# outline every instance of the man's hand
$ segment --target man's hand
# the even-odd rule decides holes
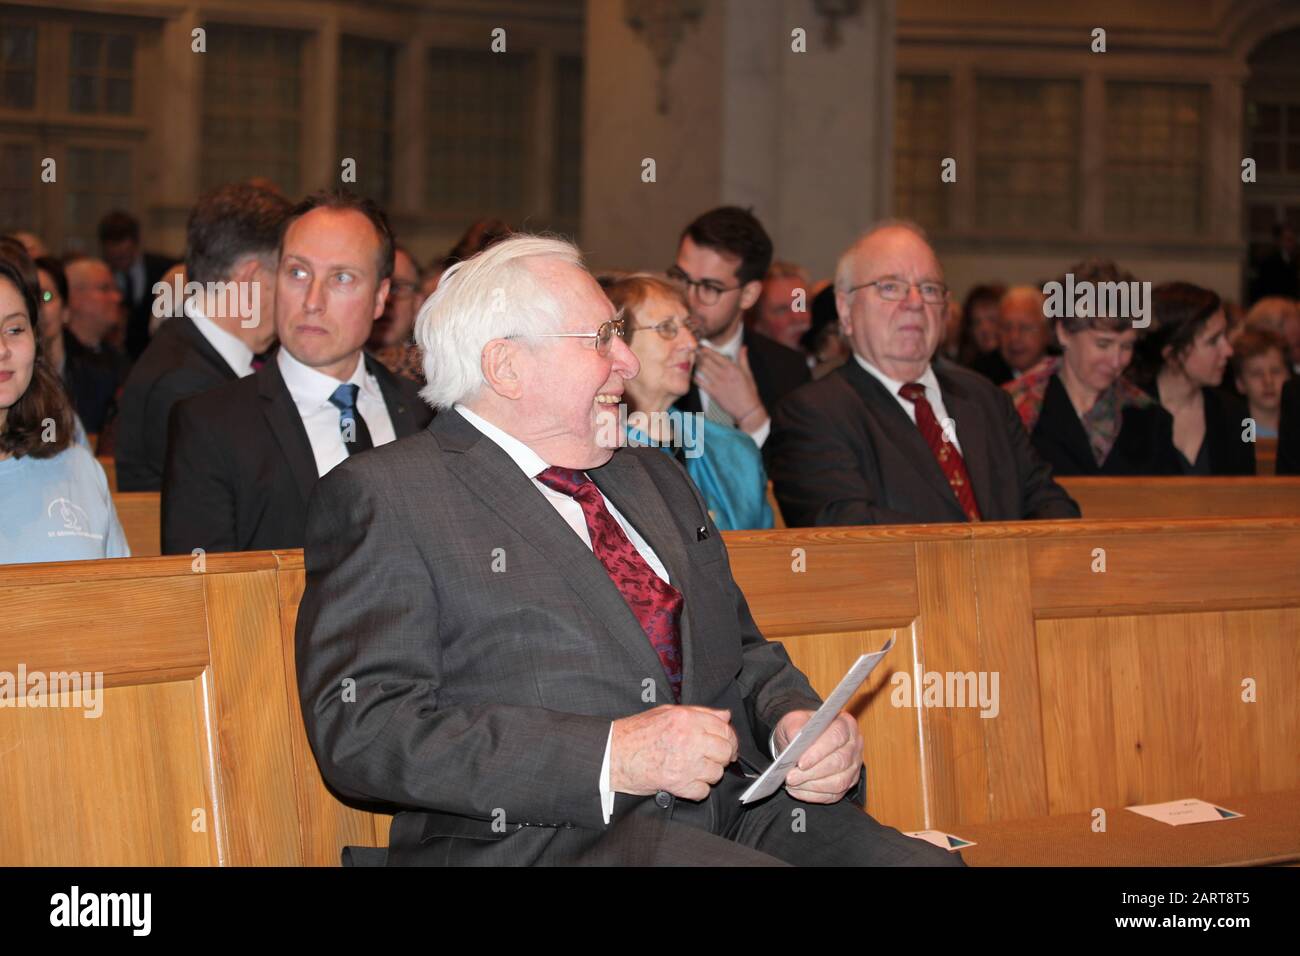
[[[804,753],[786,778],[785,787],[790,796],[806,802],[828,804],[838,802],[858,781],[862,763],[862,742],[856,721],[849,713],[842,711]],[[814,714],[811,709],[787,712],[777,726],[774,740],[779,754]]]
[[[747,357],[747,347],[742,347],[738,361],[733,361],[707,346],[701,345],[696,354],[695,378],[700,387],[744,429],[746,420],[754,421],[750,429],[760,426],[766,416]]]
[[[730,722],[730,711],[690,705],[662,705],[651,710],[614,721],[610,759],[610,786],[613,791],[638,795],[646,795],[666,791],[680,798],[699,801],[707,797],[711,786],[721,778],[724,768],[738,758],[738,740]]]

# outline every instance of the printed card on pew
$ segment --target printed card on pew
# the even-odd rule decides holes
[[[970,841],[942,831],[932,829],[919,831],[905,832],[903,835],[922,840],[942,849],[953,852],[966,847],[977,845],[974,841]]]
[[[1244,815],[1198,799],[1186,799],[1157,804],[1132,806],[1124,809],[1173,826],[1196,823],[1213,822],[1241,817]]]
[[[741,796],[741,802],[747,804],[766,798],[779,789],[802,755],[834,720],[854,693],[858,690],[878,663],[895,645],[896,631],[880,651],[860,656],[819,709],[800,730],[776,759]]]

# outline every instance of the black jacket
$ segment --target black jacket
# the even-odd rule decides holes
[[[127,353],[133,361],[142,354],[150,340],[149,328],[154,300],[153,288],[178,259],[169,256],[146,252],[143,256],[144,260],[145,285],[139,303],[133,303],[130,299],[129,278],[124,278],[122,273],[114,273],[115,281],[126,282],[129,290],[122,296],[128,316],[125,343]]]
[[[1300,475],[1300,378],[1292,378],[1285,383],[1282,393],[1276,464],[1276,474],[1281,475]]]
[[[1208,456],[1209,476],[1256,475],[1255,444],[1241,440],[1244,429],[1243,420],[1249,417],[1248,405],[1219,388],[1202,387],[1206,433],[1204,439]],[[1146,388],[1158,401],[1158,388],[1152,383]]]
[[[774,416],[768,469],[786,522],[791,526],[881,524],[966,521],[966,517],[925,439],[894,397],[852,357],[841,368],[789,395]],[[1037,455],[1008,394],[979,375],[942,359],[933,365],[948,416],[956,422],[957,437],[983,521],[1080,517],[1079,507],[1051,477],[1051,468]]]
[[[995,350],[979,355],[971,364],[971,369],[981,374],[997,385],[1001,385],[1014,379],[1014,373],[999,350]]]
[[[65,328],[63,332],[65,351],[65,363],[63,381],[72,399],[76,411],[86,431],[91,434],[101,434],[106,423],[116,413],[116,395],[129,370],[129,363],[124,355],[108,344],[103,344],[98,351],[88,348],[70,331]]]
[[[237,375],[187,315],[165,321],[137,361],[128,377],[120,400],[115,451],[117,480],[120,492],[161,490],[166,448],[168,420],[172,407],[181,400],[238,379]]]
[[[196,547],[212,553],[303,547],[308,501],[318,478],[314,455],[304,425],[275,361],[271,361],[254,374],[176,403],[170,416],[162,494],[162,553],[191,553]],[[367,370],[377,378],[398,440],[420,431],[432,418],[432,410],[420,399],[414,383],[398,378],[367,354]]]
[[[1036,451],[1050,465],[1055,476],[1134,476],[1179,475],[1182,471],[1172,440],[1173,417],[1158,404],[1145,408],[1127,408],[1123,409],[1121,430],[1104,464],[1099,467],[1091,450],[1087,434],[1058,376],[1054,375],[1049,382],[1040,414],[1031,437]]]

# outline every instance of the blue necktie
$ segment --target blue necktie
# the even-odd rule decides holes
[[[364,419],[357,410],[356,401],[360,386],[350,383],[341,385],[334,391],[329,400],[340,411],[340,428],[348,455],[373,448],[373,441]],[[352,440],[347,440],[350,432]]]

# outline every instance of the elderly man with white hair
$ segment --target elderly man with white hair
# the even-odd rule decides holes
[[[851,343],[854,357],[829,375],[788,395],[777,412],[769,444],[769,471],[785,519],[790,526],[884,524],[1079,517],[1079,507],[1051,477],[1051,468],[1038,456],[1008,395],[982,376],[934,356],[943,336],[948,294],[940,264],[919,226],[904,222],[887,222],[868,231],[842,255],[835,274],[836,303],[842,332]]]
[[[400,810],[391,827],[387,864],[952,864],[960,860],[878,824],[863,811],[862,742],[852,715],[840,713],[786,777],[784,790],[761,802],[742,806],[738,797],[807,721],[820,701],[780,646],[763,639],[730,572],[726,549],[700,495],[675,459],[654,448],[606,448],[627,380],[638,374],[638,361],[622,339],[621,319],[567,242],[518,235],[448,269],[416,320],[427,380],[422,396],[440,412],[425,432],[342,463],[317,485],[309,511],[305,557],[307,580],[297,624],[298,680],[307,734],[325,779],[344,796]],[[808,826],[796,834],[789,825],[793,809],[803,807]]]

